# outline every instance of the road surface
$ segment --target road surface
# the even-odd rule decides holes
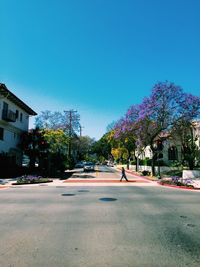
[[[195,267],[200,266],[200,192],[144,185],[132,186],[123,184],[118,186],[81,185],[77,182],[75,186],[64,183],[60,186],[22,186],[0,190],[0,267],[85,267],[105,267],[109,266],[118,267],[182,267],[186,266]],[[110,168],[100,168],[101,171],[88,174],[94,176],[98,175],[98,179],[119,179],[120,175]],[[80,176],[84,174],[80,172]]]

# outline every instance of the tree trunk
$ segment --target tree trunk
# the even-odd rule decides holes
[[[155,166],[156,152],[153,147],[152,145],[151,147],[152,153],[153,153],[151,165],[152,172],[152,176],[155,176],[156,174],[155,170]]]
[[[191,153],[191,157],[188,161],[189,169],[192,170],[194,169],[194,165],[195,159],[192,154],[192,151]]]
[[[137,173],[139,169],[139,158],[135,156],[133,157],[135,157],[136,167],[135,169]]]
[[[30,159],[29,166],[32,171],[35,167],[36,157],[36,156],[34,152],[30,153],[29,157]]]
[[[129,158],[127,160],[127,170],[129,170],[130,165]]]
[[[131,156],[129,151],[128,153],[127,162],[127,168],[129,171],[130,164],[130,160]]]
[[[153,157],[152,158],[151,166],[152,172],[152,176],[155,176],[155,161]]]

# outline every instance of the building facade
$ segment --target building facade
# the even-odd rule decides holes
[[[170,136],[165,136],[164,140],[162,143],[162,150],[159,154],[161,160],[168,164],[169,164],[175,161],[181,161],[183,157],[182,152],[182,146],[179,135],[175,138],[171,138]],[[192,127],[193,134],[192,134],[196,144],[200,149],[200,120],[196,120],[192,122],[193,129]],[[144,150],[139,157],[142,159],[148,158],[151,159],[153,155],[149,145]],[[189,133],[190,134],[191,136],[191,133]]]
[[[0,155],[6,156],[13,164],[21,165],[22,161],[22,152],[19,145],[20,143],[20,139],[22,132],[28,132],[29,122],[29,116],[34,116],[38,114],[16,96],[7,88],[5,84],[0,83]]]

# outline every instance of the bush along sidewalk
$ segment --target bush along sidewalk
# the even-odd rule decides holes
[[[16,185],[29,184],[33,184],[44,183],[53,182],[53,180],[48,178],[40,177],[42,176],[28,175],[23,175],[25,176],[17,177],[17,179],[16,183],[12,183],[12,185]]]

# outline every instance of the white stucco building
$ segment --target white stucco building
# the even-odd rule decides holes
[[[19,146],[21,132],[28,131],[29,121],[29,115],[30,117],[38,114],[16,96],[7,88],[5,84],[0,83],[0,154],[6,154],[10,159],[14,163],[21,164],[22,159],[22,155],[21,150]]]
[[[173,162],[174,160],[179,161],[183,160],[182,159],[182,151],[180,137],[178,136],[175,138],[174,139],[169,136],[164,136],[167,137],[163,139],[166,139],[162,142],[163,146],[162,153],[160,153],[161,157],[162,160],[167,163]],[[195,138],[195,142],[198,147],[200,147],[200,120],[196,120],[192,122],[193,128],[193,138]],[[150,158],[151,160],[152,156],[152,152],[149,145],[144,150],[142,154],[140,156],[141,159]]]

